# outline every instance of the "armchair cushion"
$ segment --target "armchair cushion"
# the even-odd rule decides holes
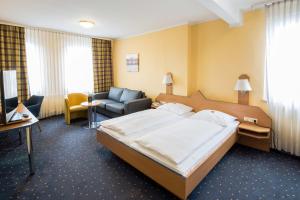
[[[108,97],[109,99],[114,100],[119,102],[120,100],[120,98],[122,94],[124,89],[122,88],[111,87],[109,92]]]
[[[122,94],[120,98],[120,102],[124,102],[136,99],[141,98],[141,93],[142,95],[141,91],[126,89],[124,89]]]
[[[87,107],[85,107],[81,105],[73,105],[75,106],[70,106],[69,110],[70,108],[70,112],[74,112],[78,111],[87,110]]]
[[[121,114],[125,113],[124,112],[124,104],[122,103],[112,103],[110,104],[106,104],[106,110],[116,113]]]
[[[101,99],[101,104],[100,102],[99,107],[104,108],[105,108],[107,104],[117,103],[119,103],[113,100],[107,99]]]

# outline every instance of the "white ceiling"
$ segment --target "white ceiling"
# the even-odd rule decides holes
[[[20,0],[0,0],[0,21],[29,26],[46,28],[100,37],[117,38],[140,34],[147,32],[187,23],[192,23],[206,21],[218,18],[217,15],[207,9],[197,0]],[[248,9],[254,3],[264,1],[262,0],[228,0],[240,9]],[[85,29],[79,26],[78,22],[83,19],[94,20],[97,25],[90,29]]]

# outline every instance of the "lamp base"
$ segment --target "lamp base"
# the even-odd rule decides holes
[[[167,84],[166,87],[166,94],[168,95],[172,95],[173,93],[173,84]]]
[[[238,104],[247,105],[249,105],[249,92],[243,92],[239,91],[238,94]]]

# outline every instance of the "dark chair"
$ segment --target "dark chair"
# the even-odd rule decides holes
[[[38,118],[40,113],[41,106],[44,98],[44,96],[38,96],[34,95],[29,98],[29,99],[24,102],[24,104],[29,111],[36,117]],[[38,125],[39,129],[41,132],[41,128],[39,122]]]

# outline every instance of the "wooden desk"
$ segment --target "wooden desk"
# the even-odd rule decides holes
[[[27,114],[29,115],[28,119],[24,118],[23,121],[16,123],[4,125],[0,125],[0,133],[14,130],[25,129],[26,133],[27,148],[28,152],[29,168],[31,176],[33,173],[34,175],[34,170],[33,155],[32,150],[33,152],[32,143],[32,126],[38,122],[39,121],[23,104],[19,104],[17,109],[17,113],[18,112],[22,114]]]

